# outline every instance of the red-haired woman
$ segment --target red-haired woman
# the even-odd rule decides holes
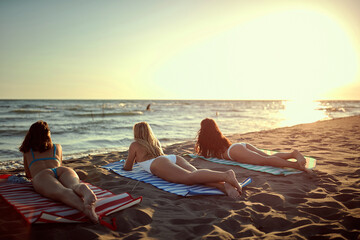
[[[44,196],[64,203],[81,211],[95,223],[98,223],[98,217],[95,212],[95,208],[96,196],[86,184],[79,182],[79,177],[73,169],[61,166],[62,164],[62,148],[60,144],[53,144],[51,138],[49,126],[45,121],[38,121],[32,124],[23,142],[19,149],[23,154],[25,172],[27,177],[32,179],[32,183],[35,191]]]
[[[197,136],[197,141],[195,145],[195,150],[197,154],[206,157],[214,157],[248,164],[259,165],[264,165],[283,168],[284,167],[288,167],[304,171],[309,171],[305,168],[306,160],[304,157],[299,151],[295,150],[291,152],[281,152],[270,155],[267,154],[248,143],[231,143],[229,139],[222,134],[218,126],[214,120],[207,117],[206,119],[202,120],[200,129]],[[293,158],[297,160],[296,162],[291,162],[286,160]]]

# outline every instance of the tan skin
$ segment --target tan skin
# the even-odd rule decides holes
[[[95,212],[95,205],[96,197],[86,184],[80,183],[78,176],[74,170],[70,168],[61,166],[62,164],[62,148],[60,144],[56,144],[56,150],[55,157],[60,160],[60,164],[57,160],[51,160],[37,161],[32,164],[29,170],[29,165],[33,158],[30,151],[23,154],[26,177],[32,178],[32,183],[35,191],[46,197],[65,203],[65,204],[75,208],[84,213],[92,222],[97,223],[98,221],[98,217]],[[42,158],[53,157],[54,147],[51,148],[42,153],[34,151],[35,159]],[[56,179],[54,173],[50,168],[57,168],[58,179]]]
[[[169,182],[179,183],[191,185],[192,184],[201,184],[216,187],[232,198],[237,199],[240,195],[242,189],[235,177],[235,174],[232,169],[225,172],[215,171],[207,169],[197,169],[180,156],[176,156],[176,164],[173,163],[165,157],[158,156],[153,162],[150,167],[151,172],[155,175]],[[134,162],[142,162],[151,159],[143,146],[135,141],[130,145],[127,159],[124,165],[124,170],[131,171],[133,166]]]
[[[242,145],[236,145],[231,148],[230,151],[231,158],[235,161],[242,163],[258,165],[264,165],[283,168],[283,167],[287,167],[296,169],[307,172],[312,171],[305,167],[306,160],[300,152],[296,150],[286,153],[281,152],[273,154],[274,155],[269,155],[263,152],[250,144],[246,143],[246,147]],[[222,155],[224,159],[231,160],[228,155],[227,149]],[[298,162],[291,162],[286,160],[289,159],[296,159]]]

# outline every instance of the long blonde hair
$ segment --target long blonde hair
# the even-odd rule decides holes
[[[147,122],[140,122],[135,124],[133,128],[134,136],[135,141],[142,145],[146,150],[149,156],[150,157],[154,158],[164,154],[161,145],[159,141],[155,136],[150,126]]]

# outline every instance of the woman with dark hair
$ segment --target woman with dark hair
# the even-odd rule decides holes
[[[98,221],[98,217],[95,212],[95,208],[96,196],[86,184],[80,183],[79,178],[75,171],[70,168],[61,166],[62,164],[62,148],[60,144],[53,144],[51,138],[49,126],[46,122],[40,120],[31,125],[30,129],[27,133],[23,142],[19,149],[23,154],[25,172],[27,177],[32,179],[32,183],[35,191],[44,196],[64,203],[84,213],[92,222],[97,223]]]
[[[206,157],[214,157],[248,164],[259,165],[264,165],[283,168],[286,167],[292,168],[308,172],[309,170],[305,168],[306,160],[304,157],[299,151],[295,150],[291,152],[281,152],[270,155],[267,154],[248,143],[236,143],[232,144],[229,139],[222,134],[218,126],[214,120],[207,117],[206,119],[202,120],[200,129],[197,136],[197,141],[195,145],[195,150],[197,154]],[[297,160],[296,162],[286,161],[290,159],[293,158]]]
[[[134,137],[135,141],[130,145],[127,159],[124,165],[124,170],[131,171],[135,161],[146,171],[163,179],[170,182],[186,184],[201,184],[216,187],[231,197],[235,199],[239,197],[242,189],[236,178],[235,174],[233,170],[229,170],[225,172],[209,170],[210,169],[197,169],[180,156],[174,155],[164,155],[160,142],[155,136],[149,124],[145,122],[141,122],[134,125]]]

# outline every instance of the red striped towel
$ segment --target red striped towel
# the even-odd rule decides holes
[[[76,223],[90,221],[82,212],[59,202],[46,198],[35,192],[31,183],[13,184],[15,183],[2,183],[0,186],[0,195],[19,212],[28,223],[46,223],[53,222]],[[88,183],[86,183],[96,195],[97,199],[95,211],[99,215],[100,221],[102,217],[132,206],[141,202],[142,197],[134,199],[130,194],[126,193],[116,195],[109,191],[101,189]]]

